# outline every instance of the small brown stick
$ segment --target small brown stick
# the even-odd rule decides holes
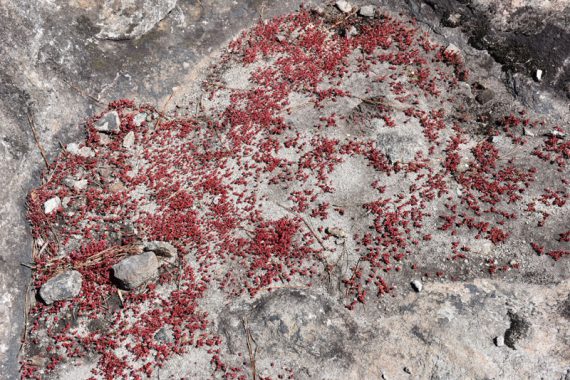
[[[27,340],[28,328],[28,316],[30,308],[30,296],[29,298],[32,281],[31,279],[27,286],[25,295],[24,316],[24,323],[21,341],[21,344],[18,352],[20,353],[24,346]]]
[[[49,168],[49,164],[45,151],[42,146],[40,142],[35,128],[35,124],[32,117],[28,110],[27,115],[28,121],[32,130],[33,136],[36,144],[38,148],[46,166],[46,168]]]
[[[252,335],[250,330],[247,325],[247,321],[244,317],[242,320],[244,330],[246,335],[246,339],[247,345],[250,361],[250,365],[252,373],[253,380],[256,380],[257,376],[256,369],[256,363],[257,345]],[[253,344],[255,344],[255,349],[253,349]]]

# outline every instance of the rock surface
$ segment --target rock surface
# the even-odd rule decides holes
[[[52,304],[53,302],[71,299],[79,295],[83,281],[82,275],[77,271],[73,270],[64,272],[46,281],[41,287],[39,293],[43,301],[48,305]]]
[[[262,15],[266,17],[295,9],[298,2],[235,2],[203,0],[199,2],[180,2],[167,14],[165,9],[143,21],[121,11],[113,18],[111,9],[124,10],[128,1],[99,3],[88,1],[37,3],[17,1],[0,3],[0,15],[11,22],[0,25],[0,123],[1,127],[0,146],[1,223],[0,292],[0,372],[8,378],[18,378],[18,352],[23,323],[25,291],[30,274],[19,262],[30,259],[31,243],[24,214],[24,199],[30,188],[38,185],[38,174],[43,164],[26,116],[32,114],[42,144],[50,160],[56,156],[59,140],[65,144],[80,139],[82,131],[77,126],[88,116],[105,110],[99,102],[126,97],[165,105],[175,86],[178,90],[170,105],[176,104],[181,94],[191,92],[201,65],[212,60],[211,52]],[[417,300],[406,294],[390,299],[389,310],[373,317],[354,316],[366,346],[354,349],[365,354],[351,368],[353,377],[403,378],[405,366],[418,378],[478,377],[483,372],[490,378],[550,377],[563,378],[568,372],[568,337],[560,330],[568,325],[570,306],[565,268],[552,265],[533,269],[517,280],[465,280],[430,284]],[[476,1],[382,2],[390,9],[415,15],[421,25],[460,47],[469,60],[480,67],[474,74],[498,94],[489,105],[508,104],[517,101],[549,118],[563,122],[568,103],[556,103],[557,90],[570,97],[567,57],[568,28],[564,26],[565,2]],[[210,376],[211,357],[195,353],[167,363],[160,376],[200,378]],[[509,309],[522,310],[530,324],[529,335],[516,343],[517,351],[492,347],[492,337],[502,335],[510,326]],[[89,377],[89,364],[67,369],[57,377],[74,379]],[[461,14],[460,29],[440,28],[439,21],[449,12]],[[381,321],[369,330],[382,329],[376,341],[365,335],[367,320]],[[545,69],[541,83],[531,80],[537,68]],[[290,364],[318,368],[324,364],[301,361]],[[118,42],[104,39],[112,37],[122,32],[125,40]],[[486,255],[501,253],[492,244]],[[221,301],[214,297],[211,301],[214,311]],[[504,83],[515,98],[505,96]],[[469,43],[484,51],[469,51]],[[270,363],[259,351],[260,362]],[[523,266],[529,264],[527,257],[521,257]],[[48,363],[40,358],[33,363]]]
[[[112,267],[114,277],[119,283],[123,287],[128,290],[135,289],[158,276],[158,270],[159,262],[154,252],[145,252],[138,255],[131,256],[124,259]]]

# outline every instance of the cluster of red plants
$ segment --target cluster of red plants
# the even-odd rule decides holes
[[[197,346],[211,352],[213,369],[228,378],[246,378],[249,366],[228,366],[221,355],[221,338],[208,331],[208,314],[200,309],[200,301],[208,289],[220,290],[229,297],[253,296],[279,286],[298,285],[308,286],[329,276],[338,260],[324,231],[331,216],[348,218],[351,211],[330,201],[336,192],[332,179],[335,170],[350,158],[359,159],[376,174],[369,187],[375,198],[358,206],[357,212],[365,213],[364,228],[345,237],[355,242],[348,269],[340,280],[345,290],[345,304],[351,309],[373,296],[392,291],[391,280],[400,273],[420,271],[414,260],[422,246],[443,235],[451,244],[448,257],[453,261],[468,259],[486,261],[490,273],[509,268],[475,255],[470,247],[458,241],[459,232],[500,245],[508,240],[513,220],[538,212],[530,203],[525,215],[516,206],[536,183],[537,170],[530,159],[551,161],[555,170],[565,170],[569,144],[560,138],[546,140],[523,164],[505,156],[505,148],[488,140],[475,142],[469,127],[449,121],[454,104],[452,96],[468,75],[462,57],[433,42],[411,21],[402,21],[387,15],[366,22],[354,16],[334,23],[306,10],[262,22],[235,39],[204,85],[212,102],[227,96],[230,102],[213,117],[203,113],[187,118],[169,118],[149,106],[139,107],[125,99],[109,105],[121,118],[120,133],[101,135],[94,127],[97,117],[87,123],[88,137],[84,145],[93,149],[95,156],[86,158],[63,151],[49,169],[46,182],[29,195],[29,214],[34,237],[47,243],[41,254],[35,258],[37,288],[61,268],[76,268],[85,277],[80,297],[48,306],[37,304],[31,311],[30,343],[46,346],[51,362],[47,370],[53,370],[63,358],[81,357],[93,352],[101,355],[94,377],[111,378],[148,376],[171,356]],[[160,279],[143,290],[126,293],[121,307],[111,307],[116,290],[109,278],[109,269],[119,259],[113,254],[93,262],[94,256],[108,248],[130,246],[142,240],[170,241],[179,251],[178,265],[162,266]],[[335,133],[346,125],[347,116],[329,112],[331,104],[357,99],[370,103],[388,128],[399,129],[401,120],[420,129],[428,147],[409,162],[392,161],[372,134],[357,137]],[[298,105],[290,103],[292,94],[302,94],[310,107],[323,112],[317,125],[300,128],[287,120]],[[530,143],[522,137],[522,127],[539,127],[512,115],[497,124],[494,134],[504,136],[508,147]],[[226,88],[221,73],[228,67],[252,68],[248,89]],[[285,215],[274,219],[266,212],[268,187],[281,189],[288,204],[278,206]],[[569,194],[561,188],[546,189],[538,200],[545,208],[564,207]],[[349,93],[346,83],[357,74],[369,79],[368,97]],[[65,200],[65,207],[47,216],[43,211],[43,202],[55,196]],[[407,189],[399,193],[389,190],[382,182],[390,177],[405,178]],[[42,376],[29,360],[22,363],[22,376],[32,378]],[[87,178],[87,188],[78,191],[63,184],[73,179]],[[171,341],[158,341],[154,335],[163,328],[173,330]],[[122,141],[129,132],[135,133],[135,147],[123,148]],[[93,321],[106,323],[105,330],[84,329],[84,325]],[[136,114],[157,115],[141,124],[134,123]],[[557,260],[569,252],[554,248],[548,254]],[[379,91],[385,91],[393,100],[379,103]],[[356,26],[356,36],[338,32]],[[559,243],[568,242],[568,231],[560,233]],[[434,212],[434,204],[445,205],[445,213]],[[279,153],[292,150],[297,160]],[[65,313],[72,315],[57,329]],[[442,106],[426,110],[425,103]]]

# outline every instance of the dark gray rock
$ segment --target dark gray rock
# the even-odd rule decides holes
[[[115,133],[120,131],[120,126],[121,122],[118,113],[115,111],[111,111],[103,116],[103,117],[96,122],[94,126],[96,130],[106,133]]]
[[[120,286],[128,290],[134,289],[142,285],[146,282],[158,276],[158,269],[159,263],[155,253],[150,251],[144,253],[126,258],[120,262],[113,266],[113,272],[114,278],[118,281]]]
[[[82,276],[78,271],[72,270],[62,273],[50,279],[41,286],[39,294],[43,301],[48,305],[49,305],[56,301],[60,301],[70,299],[75,297],[80,293],[82,284]]]
[[[492,100],[493,99],[495,95],[493,91],[490,89],[484,89],[476,96],[476,100],[481,104],[485,104]]]
[[[507,346],[512,349],[516,349],[516,345],[519,340],[526,338],[529,332],[530,328],[530,324],[524,317],[517,313],[510,311],[507,313],[511,323],[509,329],[507,329],[504,335],[504,341]]]

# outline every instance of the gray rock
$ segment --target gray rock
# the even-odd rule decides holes
[[[532,131],[527,128],[523,128],[523,133],[525,136],[534,137],[535,137],[535,135]]]
[[[146,122],[147,116],[147,114],[143,112],[141,113],[139,113],[133,117],[133,123],[138,127],[140,127],[145,120]]]
[[[158,256],[170,258],[175,258],[177,255],[177,249],[171,244],[167,242],[159,241],[152,241],[145,244],[144,251],[150,251],[154,252]]]
[[[82,276],[78,271],[72,270],[60,274],[50,279],[40,287],[40,296],[45,303],[49,305],[56,301],[67,300],[75,297],[80,293],[82,284]]]
[[[113,266],[113,274],[115,278],[121,286],[128,290],[137,288],[146,282],[158,276],[158,269],[159,265],[158,260],[154,252],[149,251],[141,254],[128,257]]]
[[[413,280],[411,283],[411,285],[414,290],[414,291],[418,292],[418,293],[422,291],[423,287],[423,285],[421,281],[417,280]]]
[[[498,143],[502,140],[502,136],[490,136],[487,138],[487,142],[488,141],[492,143]]]
[[[477,103],[478,102],[481,104],[485,104],[492,100],[493,99],[495,95],[493,91],[489,89],[486,89],[482,91],[476,96]]]
[[[96,122],[94,126],[97,131],[107,133],[115,133],[120,131],[120,126],[121,122],[118,113],[115,111],[111,111],[105,115],[100,119]]]
[[[49,214],[57,210],[62,206],[61,199],[57,196],[54,197],[49,199],[45,202],[44,203],[44,212],[45,214]]]
[[[352,8],[352,5],[348,2],[344,0],[340,0],[336,2],[336,5],[339,10],[345,13],[347,13],[351,12]]]
[[[521,314],[509,311],[508,316],[510,320],[510,327],[506,331],[504,335],[504,339],[505,345],[512,349],[516,349],[516,344],[522,339],[526,338],[530,330],[530,323]]]
[[[375,7],[372,5],[367,5],[362,7],[361,7],[359,11],[359,14],[364,17],[374,17],[375,15]]]
[[[125,136],[122,144],[124,148],[130,148],[134,145],[135,139],[135,135],[133,131],[129,131]]]

